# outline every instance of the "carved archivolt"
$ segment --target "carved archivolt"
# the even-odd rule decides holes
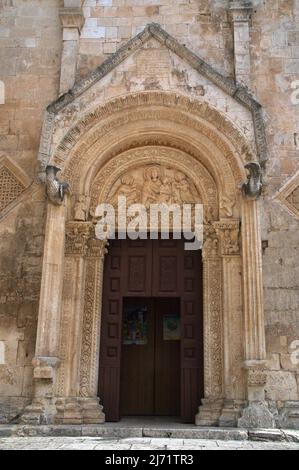
[[[70,182],[74,192],[80,193],[79,185],[83,183],[87,174],[93,179],[91,169],[96,172],[96,165],[105,163],[106,158],[112,158],[117,154],[140,145],[140,140],[148,140],[149,144],[158,145],[162,138],[170,146],[177,146],[192,155],[196,148],[197,158],[203,162],[207,168],[216,172],[215,176],[222,188],[232,183],[234,187],[225,192],[235,191],[235,184],[244,180],[245,173],[243,168],[237,163],[247,160],[253,161],[255,157],[241,133],[228,121],[229,125],[226,129],[226,118],[205,103],[195,102],[184,96],[168,93],[146,92],[135,95],[129,95],[125,97],[119,98],[96,110],[77,124],[58,146],[50,160],[51,164],[61,167],[64,173],[63,178]],[[155,128],[155,134],[151,131]]]
[[[241,157],[248,161],[254,161],[255,159],[253,150],[238,128],[220,112],[207,103],[193,100],[186,96],[167,92],[141,92],[141,93],[129,95],[115,99],[85,115],[74,127],[69,130],[57,147],[51,161],[62,164],[66,158],[66,151],[69,156],[70,150],[74,148],[77,143],[84,138],[89,130],[101,123],[105,123],[102,129],[105,133],[110,132],[112,127],[109,118],[114,115],[115,116],[121,111],[124,116],[118,116],[119,121],[119,125],[124,125],[124,117],[127,122],[136,120],[133,116],[137,111],[140,119],[140,111],[146,115],[146,120],[150,119],[149,113],[151,110],[154,121],[163,120],[163,116],[160,114],[163,109],[170,111],[168,118],[173,116],[172,122],[181,122],[190,127],[202,131],[213,136],[213,141],[219,141],[220,145],[225,146],[223,136],[227,138],[226,150],[234,148],[237,152],[242,151]],[[149,107],[160,106],[160,109],[150,110]],[[59,120],[59,126],[61,129],[61,117]]]

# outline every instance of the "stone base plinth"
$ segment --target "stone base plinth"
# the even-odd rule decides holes
[[[55,424],[103,424],[105,421],[105,415],[103,412],[103,407],[99,403],[99,398],[59,398],[56,402],[57,413],[55,417]]]
[[[243,401],[233,400],[227,400],[229,401],[225,401],[221,416],[220,415],[219,422],[219,426],[227,428],[228,427],[232,427],[234,428],[238,426],[238,421],[241,417],[244,409],[247,403]]]
[[[279,423],[280,427],[290,429],[299,430],[299,401],[288,401],[286,402],[285,402],[281,411],[280,410]]]
[[[203,399],[201,408],[199,406],[199,411],[196,416],[195,423],[198,426],[219,426],[219,420],[222,412],[223,406],[223,400],[211,399]]]
[[[20,419],[20,424],[33,425],[44,425],[53,424],[54,420],[54,417],[56,413],[56,407],[53,403],[52,399],[35,398],[31,404],[26,407]]]
[[[238,421],[238,428],[256,429],[260,428],[265,429],[274,429],[276,426],[275,418],[270,411],[268,406],[266,402],[250,402],[247,408],[244,409],[242,416]]]

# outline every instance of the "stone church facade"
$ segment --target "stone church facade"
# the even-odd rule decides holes
[[[111,406],[119,407],[122,360],[122,303],[124,297],[149,297],[147,281],[141,289],[125,287],[122,279],[143,277],[144,273],[136,259],[124,274],[118,266],[123,254],[95,237],[95,213],[98,203],[113,202],[118,194],[127,194],[132,203],[153,200],[149,194],[151,179],[160,181],[159,200],[167,202],[169,187],[180,191],[182,203],[190,197],[204,205],[204,241],[201,257],[201,286],[193,273],[196,269],[191,258],[183,254],[182,288],[175,291],[181,302],[181,366],[176,372],[183,406],[194,403],[187,420],[201,426],[278,427],[299,429],[299,233],[299,0],[63,0],[0,0],[0,76],[3,98],[0,111],[0,423],[59,424],[97,424],[122,418],[109,409],[109,395],[116,398]],[[51,184],[69,183],[70,191],[58,200]],[[202,389],[195,384],[197,375],[201,377]],[[161,297],[161,285],[154,297]],[[171,282],[169,272],[163,282]],[[202,313],[202,329],[198,319]]]

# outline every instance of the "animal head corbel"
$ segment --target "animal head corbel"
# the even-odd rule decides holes
[[[251,162],[247,164],[246,163],[245,167],[248,172],[248,179],[247,183],[244,183],[242,187],[242,192],[245,197],[251,200],[256,200],[261,196],[263,187],[263,175],[261,167],[258,162]]]
[[[50,166],[50,165],[46,167],[46,193],[49,200],[52,204],[57,205],[62,205],[63,201],[64,201],[65,195],[70,193],[70,187],[68,183],[62,182],[57,178],[57,174],[62,170],[55,166]]]

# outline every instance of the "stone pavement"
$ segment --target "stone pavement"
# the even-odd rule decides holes
[[[200,450],[299,450],[299,443],[277,442],[228,441],[191,439],[135,438],[125,438],[121,439],[105,438],[78,437],[74,438],[68,437],[57,437],[53,438],[41,437],[12,437],[0,439],[0,450],[109,450],[113,451],[122,450],[159,450],[163,451],[172,450],[176,451],[181,450],[185,451]]]

